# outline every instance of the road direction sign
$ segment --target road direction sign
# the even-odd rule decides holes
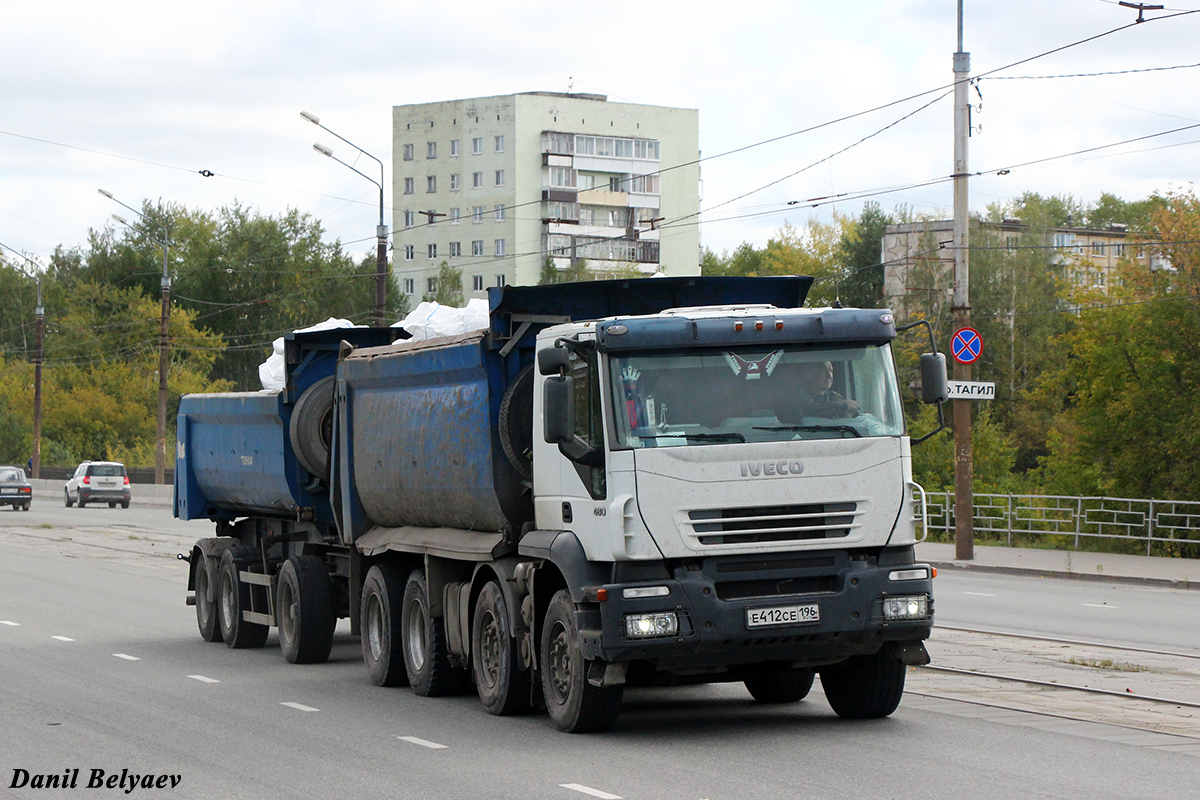
[[[947,385],[950,399],[995,400],[995,382],[948,381]]]
[[[983,346],[980,334],[974,328],[964,327],[955,332],[951,341],[951,349],[954,359],[960,364],[972,364],[980,358]]]

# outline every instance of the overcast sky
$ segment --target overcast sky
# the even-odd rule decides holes
[[[390,205],[391,109],[393,105],[540,90],[600,93],[618,101],[698,109],[703,165],[702,244],[719,252],[747,241],[760,247],[787,221],[800,226],[812,215],[859,214],[865,193],[899,189],[876,197],[886,211],[904,203],[917,212],[950,213],[951,183],[903,189],[950,176],[952,165],[952,60],[957,45],[955,0],[721,2],[555,3],[216,0],[198,3],[127,0],[7,0],[0,30],[0,242],[44,260],[56,245],[80,246],[120,208],[96,192],[101,186],[134,208],[148,197],[211,211],[236,201],[273,216],[293,207],[313,215],[357,257],[373,250],[379,191],[365,180],[312,150],[312,143],[341,144],[298,116],[305,109],[388,165]],[[1088,153],[1068,154],[1200,124],[1199,68],[1200,56],[1200,12],[1200,0],[1177,0],[1136,26],[1137,12],[1107,0],[966,0],[964,44],[977,82],[970,158],[972,210],[1031,191],[1094,202],[1104,190],[1128,200],[1189,187],[1200,165],[1200,127]],[[840,122],[827,123],[919,94],[916,98]],[[811,208],[809,200],[832,195],[853,197]],[[1008,65],[1064,47],[1061,51],[1004,70]],[[1153,69],[1090,77],[1049,77]],[[775,143],[722,154],[785,135]]]

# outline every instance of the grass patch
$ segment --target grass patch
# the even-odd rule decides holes
[[[1103,659],[1099,660],[1076,658],[1072,657],[1065,662],[1073,665],[1099,669],[1105,669],[1120,672],[1145,672],[1150,671],[1148,668],[1133,664],[1128,664],[1115,661],[1111,659]]]

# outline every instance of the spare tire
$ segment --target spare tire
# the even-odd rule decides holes
[[[335,377],[329,376],[316,382],[305,391],[294,405],[289,426],[289,435],[293,450],[300,464],[315,477],[328,478],[332,433]]]
[[[533,364],[530,364],[517,374],[503,396],[499,411],[499,434],[502,447],[508,459],[521,477],[528,481],[532,481],[533,409]]]

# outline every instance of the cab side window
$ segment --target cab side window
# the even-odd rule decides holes
[[[575,418],[576,436],[596,448],[599,453],[604,452],[603,418],[601,409],[600,384],[595,353],[571,353],[570,372],[574,385]],[[602,458],[597,466],[574,465],[593,499],[604,499],[606,495],[605,469]]]

